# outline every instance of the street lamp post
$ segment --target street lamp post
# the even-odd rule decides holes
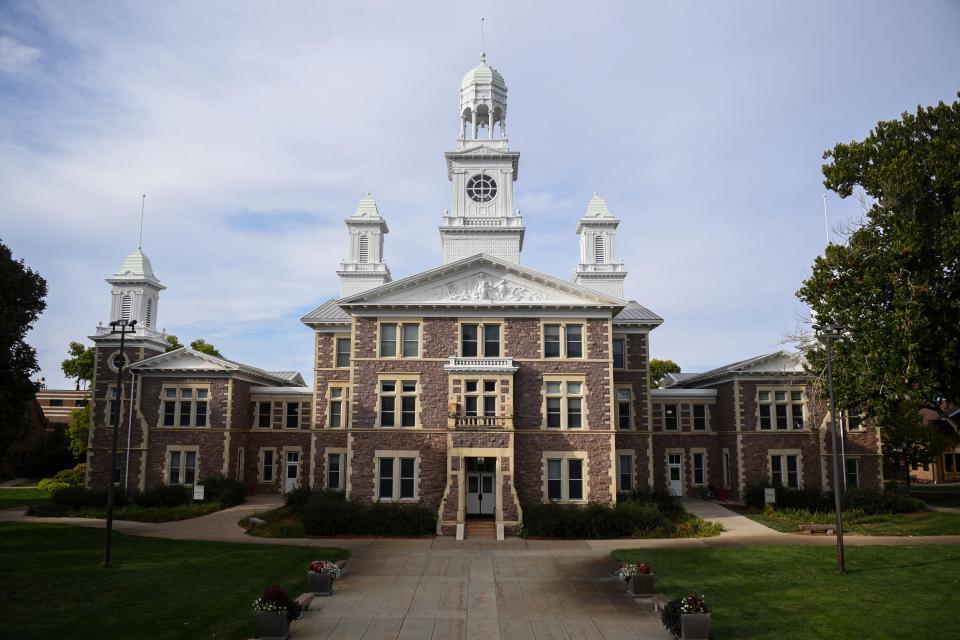
[[[842,501],[839,464],[838,459],[838,445],[835,402],[832,369],[832,341],[840,335],[840,328],[828,323],[821,325],[815,325],[814,329],[819,332],[826,345],[829,398],[829,406],[831,421],[833,483],[836,517],[837,556],[838,572],[842,575],[846,573],[843,537],[842,506]]]
[[[110,323],[112,329],[111,334],[120,333],[120,349],[119,362],[116,366],[117,370],[117,378],[116,397],[111,411],[112,437],[107,504],[104,556],[102,566],[106,568],[111,567],[113,510],[115,501],[115,485],[117,481],[116,467],[119,423],[120,419],[122,399],[122,379],[125,360],[124,348],[126,333],[134,333],[136,320],[117,320]]]

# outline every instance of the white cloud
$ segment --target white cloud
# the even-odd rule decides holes
[[[8,36],[0,36],[0,73],[19,74],[31,70],[40,59],[42,55],[42,50],[25,45]]]

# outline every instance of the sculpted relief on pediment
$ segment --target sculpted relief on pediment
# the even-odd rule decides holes
[[[545,292],[518,282],[483,272],[479,272],[465,278],[444,283],[425,290],[413,292],[412,301],[445,302],[541,302],[551,299]]]

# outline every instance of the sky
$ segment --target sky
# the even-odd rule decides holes
[[[339,292],[335,270],[346,253],[345,219],[365,192],[371,191],[390,227],[384,254],[395,279],[439,265],[443,260],[437,227],[452,198],[442,153],[455,145],[460,78],[478,62],[481,48],[507,81],[510,148],[522,153],[514,198],[527,226],[522,264],[569,279],[579,256],[575,225],[595,191],[621,221],[616,247],[628,270],[625,293],[666,319],[651,337],[652,357],[673,359],[691,373],[786,347],[808,313],[794,295],[824,244],[822,154],[835,144],[864,138],[875,124],[921,106],[955,100],[960,84],[960,2],[757,2],[292,2],[0,2],[0,240],[48,281],[47,309],[29,334],[49,388],[68,386],[59,367],[71,340],[85,340],[109,314],[109,277],[137,245],[141,194],[147,194],[142,245],[163,285],[157,325],[187,341],[203,336],[229,358],[271,370],[295,369],[312,379],[312,335],[298,318]],[[832,239],[861,215],[861,202],[827,194]]]

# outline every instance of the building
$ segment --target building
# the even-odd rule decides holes
[[[58,390],[42,389],[36,392],[36,399],[44,416],[51,424],[63,427],[68,425],[75,411],[88,405],[91,395],[89,390]]]
[[[120,402],[134,404],[133,418],[119,433],[128,444],[115,463],[132,488],[148,488],[165,482],[191,484],[213,473],[239,478],[257,491],[282,491],[297,486],[339,489],[355,500],[414,502],[437,510],[441,534],[460,535],[468,516],[493,517],[499,536],[518,531],[525,504],[547,501],[576,504],[614,501],[619,493],[652,486],[688,496],[711,484],[739,501],[750,483],[776,482],[791,487],[828,487],[831,481],[823,410],[796,355],[780,351],[703,373],[672,376],[666,389],[649,389],[649,339],[663,319],[640,303],[623,299],[627,270],[615,243],[619,222],[599,195],[592,195],[576,228],[580,246],[572,281],[538,272],[520,264],[526,226],[512,201],[521,155],[507,145],[507,89],[503,77],[482,58],[460,83],[457,140],[445,155],[453,202],[439,223],[444,264],[394,281],[386,260],[387,223],[368,193],[346,221],[348,254],[338,267],[342,297],[324,302],[301,320],[312,332],[315,383],[307,388],[298,373],[266,371],[184,348],[166,354],[163,336],[155,328],[161,285],[139,247],[107,282],[112,285],[111,319],[137,319],[136,332],[121,355],[118,339],[105,328],[98,328],[90,483],[104,484],[109,472],[107,414],[118,397],[114,379],[120,356],[130,361],[131,379],[119,393]],[[851,483],[877,487],[881,481],[878,437],[872,430],[849,434],[847,474]]]
[[[940,431],[945,436],[945,448],[932,463],[913,463],[909,472],[911,481],[923,483],[955,483],[960,482],[960,434],[938,413],[929,409],[921,409],[920,413],[923,423]],[[951,419],[960,420],[960,409],[954,406],[944,405],[944,411]]]

